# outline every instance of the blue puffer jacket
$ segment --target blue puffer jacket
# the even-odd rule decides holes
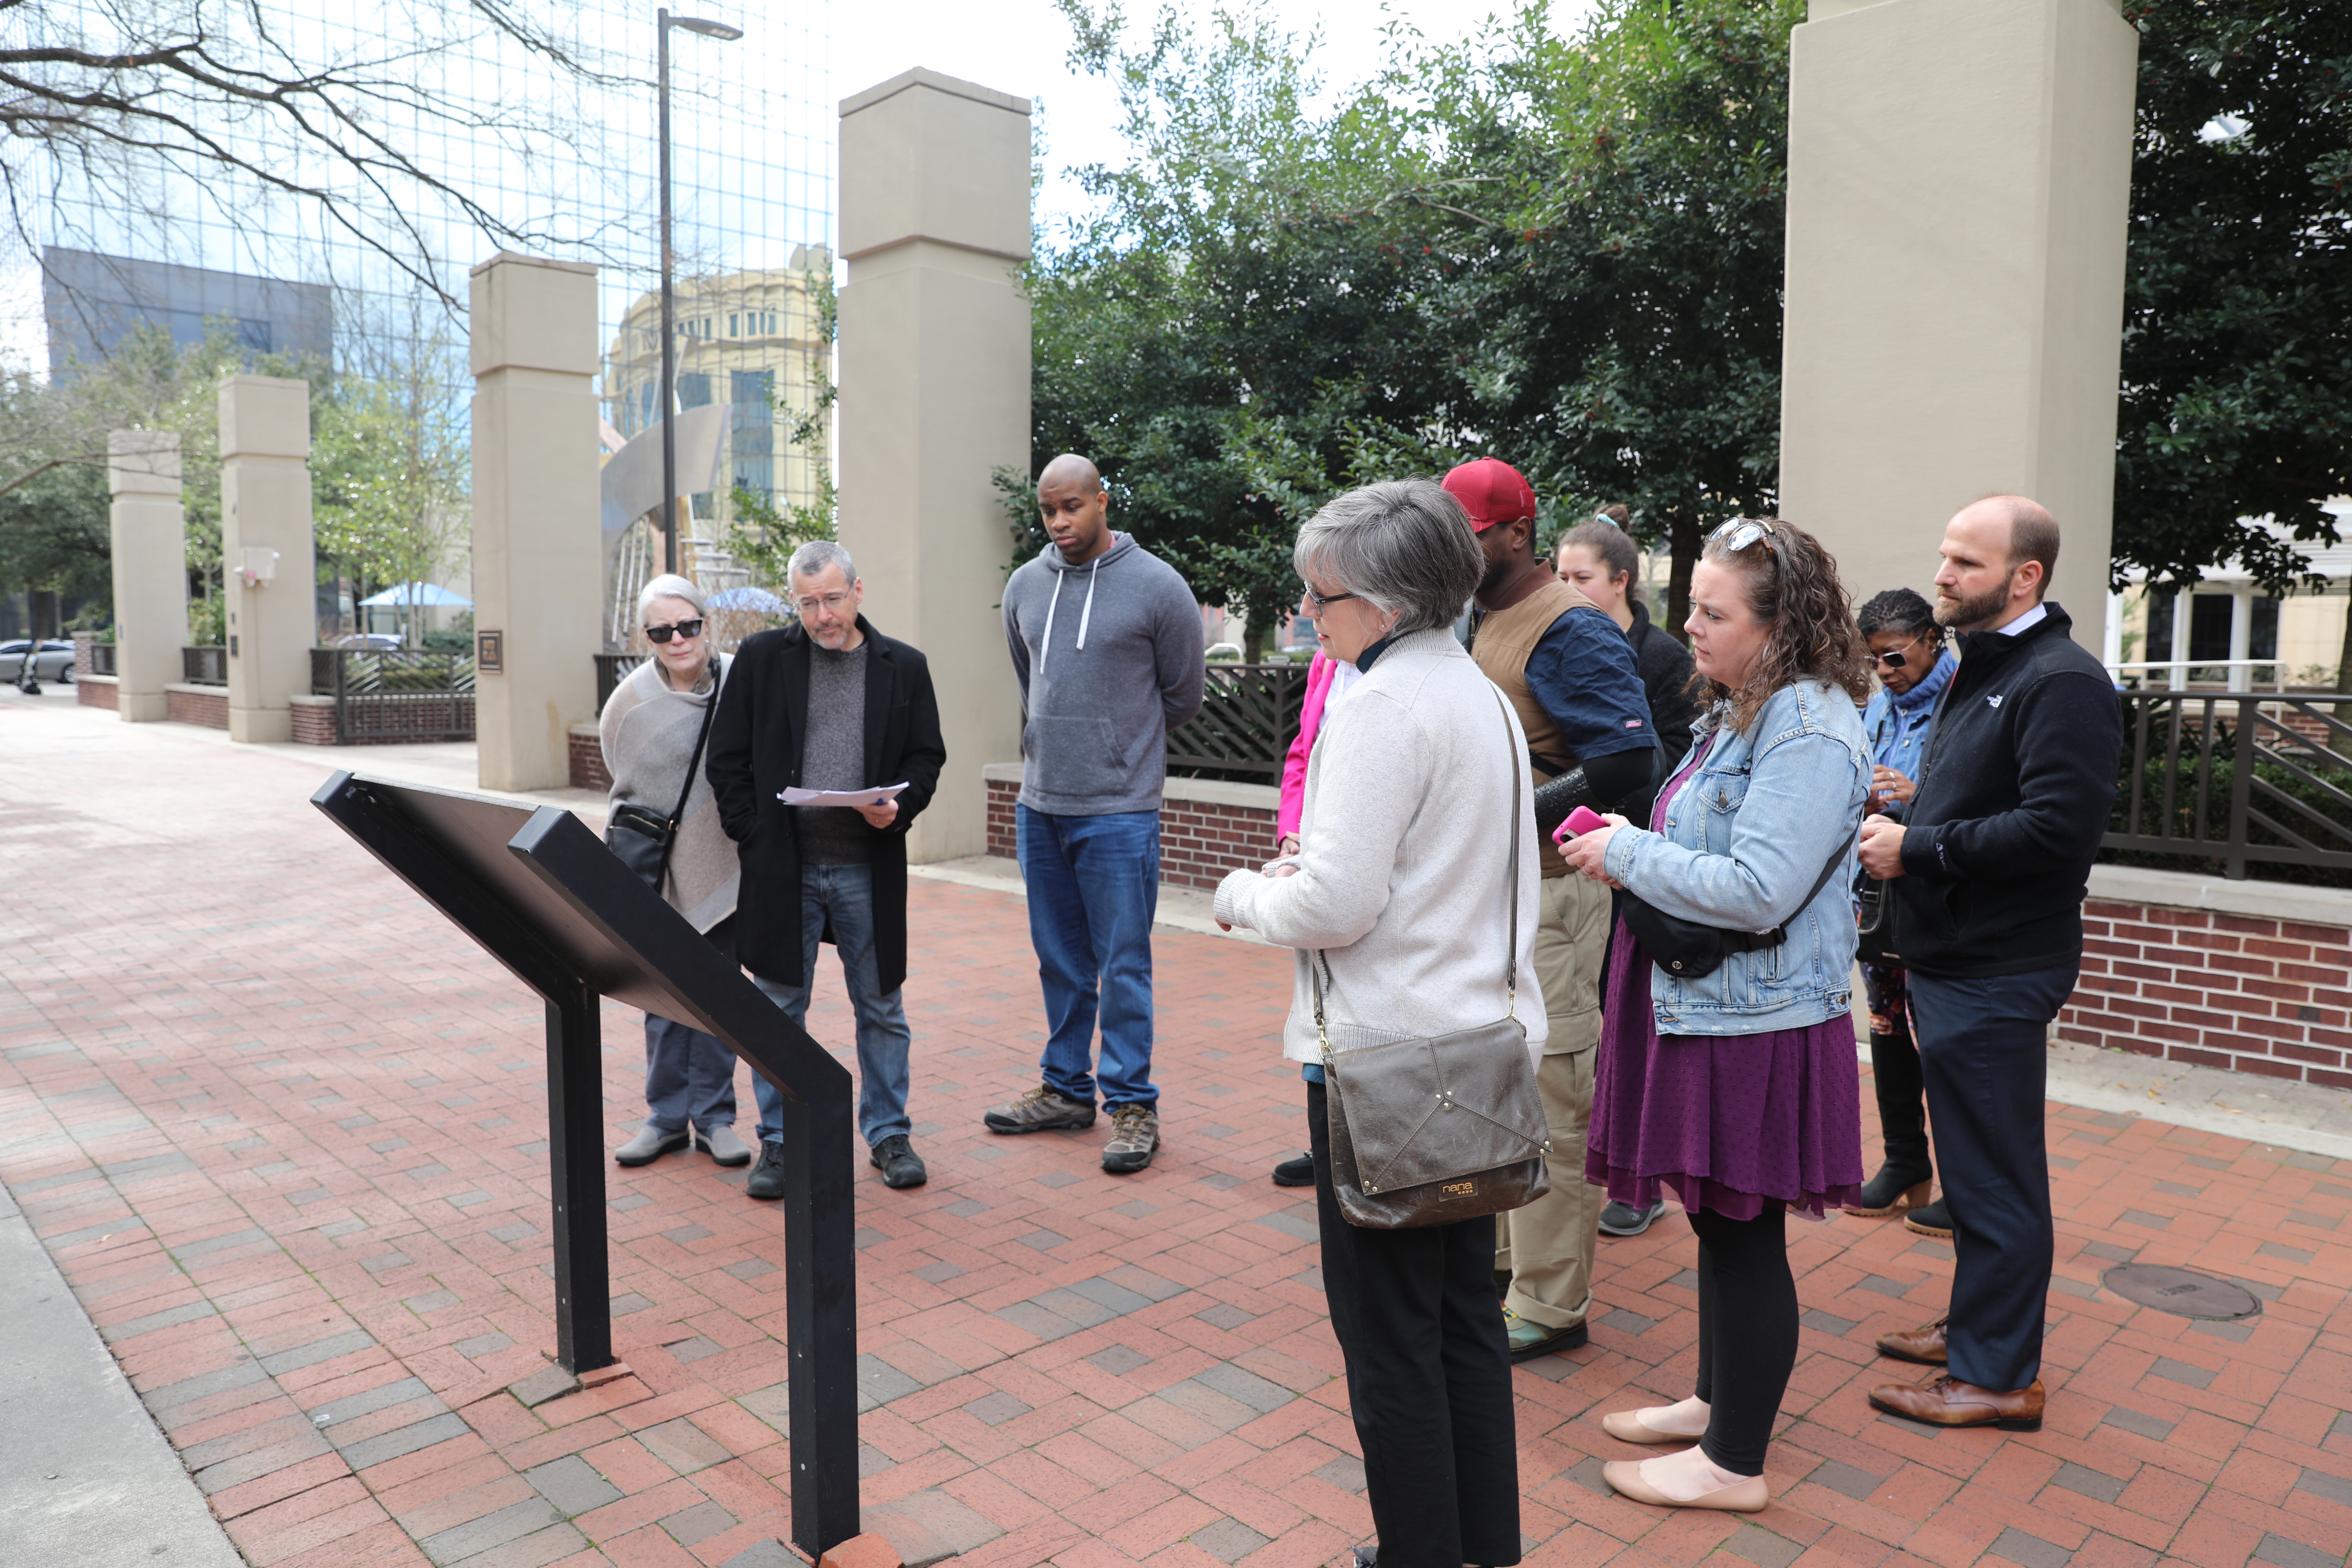
[[[1845,692],[1820,682],[1803,682],[1783,689],[1769,699],[1745,734],[1724,728],[1725,708],[1705,715],[1695,731],[1694,749],[1706,751],[1696,773],[1675,793],[1661,832],[1621,828],[1608,843],[1605,868],[1623,887],[1667,914],[1727,929],[1760,932],[1785,923],[1786,942],[1762,951],[1733,953],[1712,974],[1685,980],[1652,966],[1652,1001],[1660,1035],[1738,1036],[1811,1026],[1848,1011],[1857,934],[1849,895],[1871,763],[1860,717]],[[1804,901],[1833,852],[1842,857],[1842,868]]]

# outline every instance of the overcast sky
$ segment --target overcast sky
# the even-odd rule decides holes
[[[1040,199],[1041,218],[1066,212],[1083,198],[1064,174],[1070,168],[1119,158],[1115,95],[1101,79],[1072,75],[1066,65],[1071,33],[1051,0],[845,0],[832,5],[831,70],[835,101],[919,65],[1043,102],[1048,183]],[[1262,0],[1263,10],[1300,36],[1319,26],[1322,37],[1312,58],[1328,86],[1361,81],[1378,69],[1381,27],[1393,15],[1434,41],[1458,39],[1491,14],[1509,8],[1509,0]],[[1562,30],[1575,26],[1591,10],[1591,0],[1553,0],[1552,24]],[[1130,0],[1126,8],[1131,29],[1139,33],[1157,13],[1157,0]],[[1180,12],[1203,20],[1214,8],[1202,0],[1180,0]]]

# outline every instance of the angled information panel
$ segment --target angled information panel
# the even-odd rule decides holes
[[[545,1000],[558,1360],[575,1373],[611,1364],[599,997],[698,1026],[719,1038],[784,1095],[787,1189],[784,1205],[793,1541],[814,1558],[857,1532],[852,1081],[849,1073],[627,868],[572,813],[341,773],[329,779],[311,802]]]

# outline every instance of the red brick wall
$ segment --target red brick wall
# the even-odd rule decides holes
[[[119,687],[113,680],[93,679],[82,675],[76,679],[78,705],[95,707],[111,710],[119,710]]]
[[[1272,809],[1173,798],[1164,804],[1161,817],[1161,880],[1166,883],[1212,889],[1234,868],[1262,864],[1273,850],[1276,816]],[[987,830],[988,854],[1011,858],[1018,854],[1014,806],[1019,785],[992,779],[988,782]]]
[[[290,704],[291,741],[296,743],[330,746],[337,743],[335,709],[332,700],[308,702],[297,699]]]
[[[607,794],[611,788],[611,780],[604,761],[598,733],[593,726],[573,727],[568,736],[569,778],[572,787]]]
[[[174,689],[167,689],[167,719],[172,721],[187,723],[225,730],[228,728],[228,707],[226,687],[199,692]]]
[[[2058,1019],[2057,1034],[2065,1040],[2282,1079],[2352,1088],[2352,929],[2220,912],[2093,900],[2084,908],[2085,953],[2079,988]]]

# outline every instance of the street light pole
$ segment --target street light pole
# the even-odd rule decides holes
[[[681,563],[677,520],[677,456],[674,417],[677,411],[672,180],[668,36],[673,26],[725,42],[741,38],[743,30],[728,24],[701,18],[675,16],[666,8],[657,9],[658,175],[659,179],[661,380],[660,389],[663,497],[661,522],[666,572],[679,573]]]

